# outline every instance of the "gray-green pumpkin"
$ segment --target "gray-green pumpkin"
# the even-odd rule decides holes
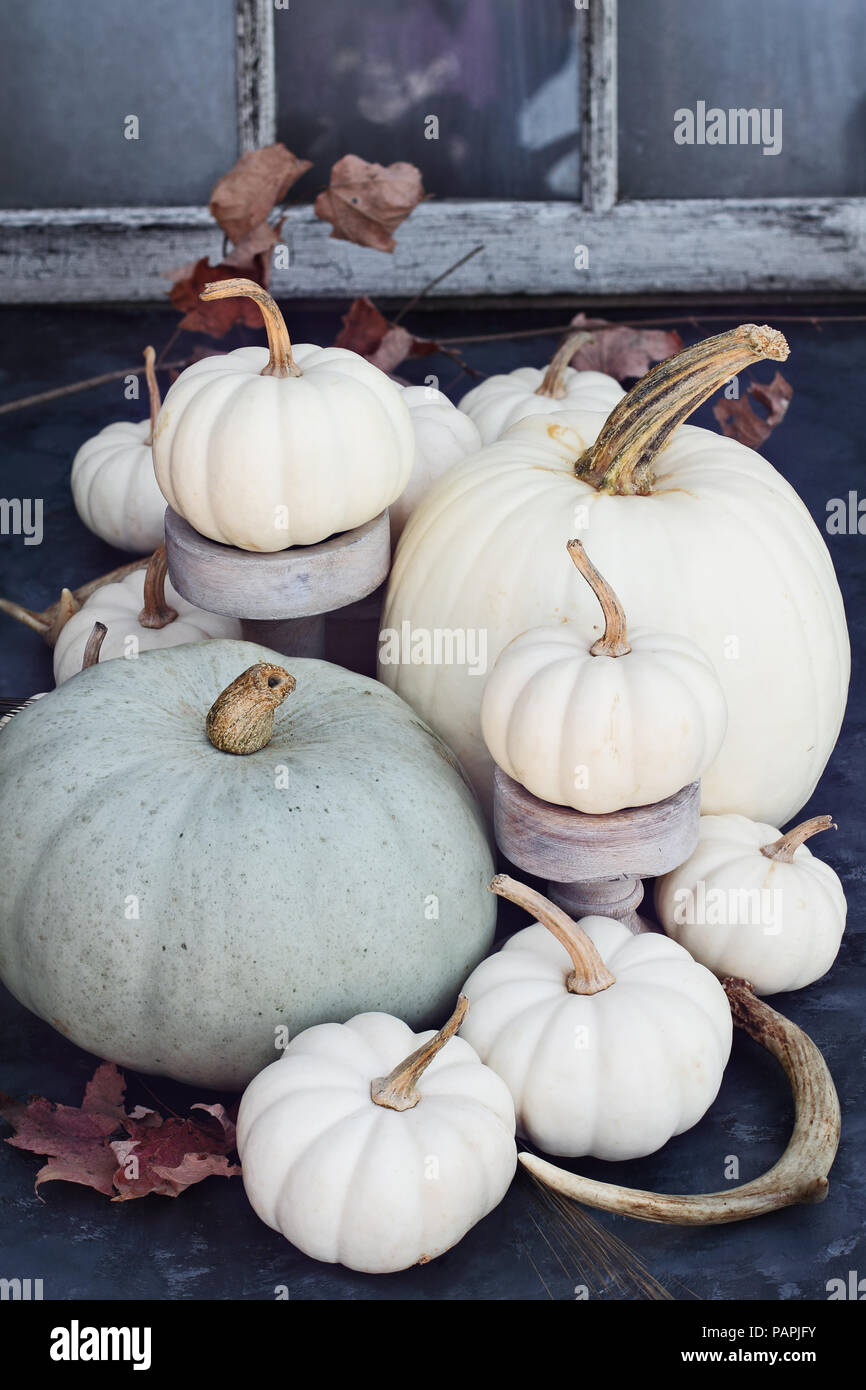
[[[205,1086],[239,1088],[275,1056],[275,1031],[284,1024],[291,1036],[311,1025],[377,1009],[396,1015],[416,1028],[447,1013],[464,978],[491,946],[496,902],[486,889],[492,870],[490,850],[475,800],[452,754],[404,702],[378,683],[318,660],[285,658],[251,643],[217,640],[151,652],[89,668],[17,716],[0,735],[0,976],[19,1000],[78,1044],[121,1065]],[[288,666],[297,688],[275,712],[271,742],[246,756],[219,751],[204,732],[208,711],[224,688],[257,662]]]

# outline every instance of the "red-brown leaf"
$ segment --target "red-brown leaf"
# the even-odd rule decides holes
[[[335,345],[356,352],[385,372],[390,373],[409,356],[421,356],[436,352],[439,346],[432,341],[415,337],[400,325],[390,324],[368,297],[364,296],[354,301],[342,321],[343,325],[335,341]]]
[[[263,329],[262,314],[253,301],[241,296],[224,300],[202,301],[199,297],[206,284],[212,281],[237,277],[242,275],[259,283],[264,283],[261,265],[258,260],[246,266],[223,263],[213,267],[208,258],[201,258],[194,266],[191,273],[175,282],[170,292],[171,303],[184,314],[179,327],[194,332],[203,332],[214,338],[221,338],[238,322],[252,328]]]
[[[638,329],[622,326],[609,328],[595,334],[593,341],[583,345],[572,358],[570,365],[578,370],[592,370],[605,373],[621,381],[641,378],[654,363],[665,359],[679,351],[683,345],[678,332],[653,329]],[[601,319],[588,319],[580,312],[571,322],[575,328],[585,328],[588,332],[606,325],[608,321]]]
[[[266,220],[272,208],[283,199],[289,188],[312,166],[310,161],[299,159],[280,142],[260,149],[244,153],[229,172],[220,179],[212,191],[209,206],[212,215],[232,242],[238,245]]]
[[[754,410],[748,396],[742,395],[737,399],[721,398],[713,407],[713,413],[723,433],[754,450],[759,449],[775,427],[784,417],[793,396],[793,389],[778,370],[772,381],[766,384],[753,382],[748,385],[748,392],[768,411],[765,417]]]
[[[425,196],[420,171],[413,165],[401,162],[386,167],[365,161],[354,155],[346,155],[333,166],[329,188],[317,197],[314,209],[316,216],[332,224],[331,237],[391,253],[396,245],[392,234]]]
[[[167,1118],[146,1107],[137,1105],[128,1113],[124,1107],[125,1078],[111,1063],[102,1064],[88,1084],[81,1108],[52,1104],[40,1096],[18,1103],[0,1094],[0,1114],[16,1131],[7,1141],[11,1146],[49,1157],[36,1176],[36,1186],[54,1179],[90,1186],[116,1200],[128,1200],[153,1193],[175,1197],[192,1184],[212,1175],[231,1177],[241,1172],[229,1159],[235,1145],[235,1116],[219,1104],[198,1104],[191,1107],[206,1112],[202,1120]]]

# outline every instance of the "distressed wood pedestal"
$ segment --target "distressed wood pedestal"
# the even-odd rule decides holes
[[[170,582],[186,600],[210,612],[241,618],[244,637],[288,656],[324,657],[325,647],[325,616],[372,593],[387,576],[390,565],[390,529],[387,509],[366,524],[313,545],[269,553],[249,552],[204,538],[169,507],[165,519],[166,549]]]
[[[689,858],[697,844],[700,809],[700,781],[695,781],[661,802],[602,815],[592,815],[541,801],[497,767],[494,773],[494,822],[497,845],[516,867],[548,880],[547,896],[574,918],[595,914],[614,917],[636,933],[653,929],[637,912],[644,893],[641,877],[667,873]]]

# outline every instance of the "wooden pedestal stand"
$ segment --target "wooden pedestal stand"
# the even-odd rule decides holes
[[[700,810],[700,781],[693,782],[662,802],[595,816],[541,801],[497,767],[494,771],[494,821],[497,844],[510,861],[524,871],[548,880],[547,896],[576,920],[591,914],[616,918],[636,933],[653,929],[636,911],[644,895],[641,877],[665,873],[686,862],[697,845]]]
[[[315,545],[268,553],[249,552],[204,538],[169,507],[164,520],[169,577],[178,593],[204,610],[242,619],[243,637],[289,656],[324,657],[325,645],[325,615],[368,595],[384,581],[390,568],[390,529],[387,509],[366,524]]]

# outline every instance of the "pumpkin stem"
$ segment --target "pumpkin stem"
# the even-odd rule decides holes
[[[261,375],[280,377],[299,377],[303,375],[300,368],[294,361],[290,338],[281,312],[274,300],[260,284],[245,278],[233,278],[207,284],[199,296],[203,300],[216,300],[240,296],[251,298],[257,303],[263,315],[270,352],[270,360],[262,370]]]
[[[618,657],[628,654],[632,650],[627,640],[626,619],[622,605],[610,586],[590,560],[580,540],[572,539],[566,543],[569,554],[576,567],[591,587],[601,606],[605,621],[604,634],[590,647],[590,655]]]
[[[101,648],[107,633],[106,624],[96,621],[86,642],[81,669],[82,671],[98,664]]]
[[[375,1104],[398,1111],[414,1108],[422,1098],[417,1090],[417,1084],[423,1072],[459,1028],[469,1008],[469,998],[460,994],[454,1013],[439,1032],[396,1066],[387,1076],[378,1078],[371,1082],[371,1098]]]
[[[598,949],[584,930],[561,909],[535,890],[499,873],[488,886],[491,891],[523,908],[552,933],[569,954],[574,966],[567,979],[568,992],[584,995],[592,995],[603,991],[615,983],[616,978],[605,964]]]
[[[146,558],[131,562],[72,591],[66,588],[61,591],[60,598],[41,612],[27,609],[13,601],[0,598],[0,610],[40,634],[49,646],[53,647],[60,632],[69,618],[79,611],[86,599],[106,584],[117,582],[136,570],[145,566],[149,562]]]
[[[614,494],[647,494],[653,490],[653,461],[675,429],[721,386],[746,366],[764,359],[784,361],[790,352],[785,336],[766,325],[746,324],[698,343],[661,362],[640,379],[610,413],[595,443],[586,450],[575,463],[575,474],[599,490]]]
[[[762,847],[760,852],[766,857],[777,862],[792,863],[796,850],[810,837],[825,830],[838,828],[829,814],[809,819],[789,831],[774,842]]]
[[[555,353],[548,366],[543,379],[534,394],[555,399],[562,399],[566,396],[565,381],[565,372],[574,354],[587,343],[594,341],[592,334],[585,331],[579,331],[567,336]]]
[[[47,633],[50,625],[43,614],[26,608],[10,600],[0,597],[0,611],[4,612],[19,622],[37,632],[47,640]]]
[[[212,745],[221,751],[238,755],[250,754],[266,746],[273,734],[275,710],[295,688],[297,682],[284,668],[259,661],[247,669],[222,691],[210,709],[206,719],[206,734]]]
[[[145,375],[149,393],[150,411],[150,429],[145,444],[149,447],[153,442],[156,420],[161,407],[161,398],[155,368],[155,350],[151,345],[144,349]]]
[[[138,621],[141,626],[150,629],[161,629],[177,619],[179,613],[167,604],[165,596],[165,584],[167,573],[167,561],[166,546],[162,545],[155,550],[147,566],[144,583],[144,605],[138,616]]]

